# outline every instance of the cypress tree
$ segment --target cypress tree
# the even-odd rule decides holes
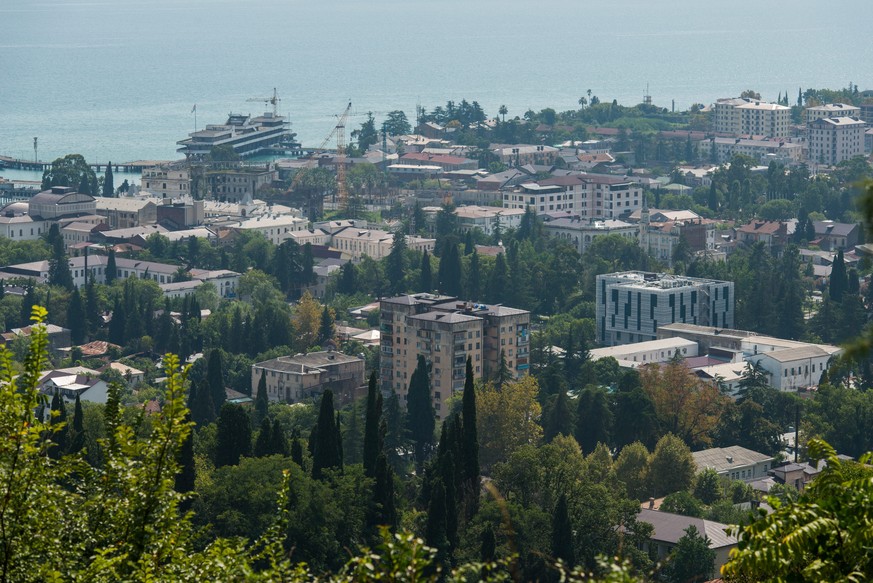
[[[394,234],[391,250],[386,260],[386,276],[389,282],[390,288],[390,292],[395,295],[399,295],[405,291],[406,250],[407,248],[405,235],[401,230],[397,230]]]
[[[425,250],[422,256],[420,268],[420,278],[419,289],[424,292],[429,292],[433,290],[432,279],[432,271],[430,257],[427,251]]]
[[[191,430],[179,449],[177,456],[177,461],[179,465],[179,469],[175,477],[175,483],[174,487],[175,491],[183,494],[194,491],[196,476],[196,471],[194,457],[194,428],[191,426]],[[186,499],[180,504],[180,508],[184,511],[190,508],[192,501],[191,499]],[[191,421],[190,414],[185,417],[187,422]]]
[[[564,390],[560,390],[558,394],[544,426],[544,439],[549,444],[553,439],[559,435],[564,435],[569,436],[573,435],[573,421],[566,394]]]
[[[860,290],[860,286],[859,275],[857,269],[853,268],[848,270],[847,281],[847,292],[850,294],[855,295],[859,294]]]
[[[103,197],[114,197],[115,190],[114,185],[114,180],[112,167],[111,162],[109,162],[104,176],[103,189],[102,193]]]
[[[49,262],[48,282],[52,285],[56,285],[72,291],[74,286],[73,280],[64,246],[64,242],[57,223],[53,223],[48,234],[47,239],[51,247],[51,256]]]
[[[466,294],[469,299],[476,300],[480,300],[482,292],[480,265],[478,251],[477,253],[474,248],[470,260],[469,272],[467,280],[467,287]]]
[[[376,462],[383,448],[383,438],[381,434],[382,422],[382,395],[378,388],[375,369],[369,377],[366,406],[363,451],[363,465],[365,473],[368,477],[374,477],[376,470]]]
[[[217,468],[228,465],[238,465],[240,458],[251,454],[251,426],[248,414],[242,406],[226,403],[222,407],[217,423],[216,444],[216,455],[215,464]]]
[[[506,296],[506,291],[508,284],[508,278],[506,262],[504,256],[504,252],[497,255],[494,268],[491,273],[488,283],[487,296],[488,301],[492,303],[500,303],[504,301]]]
[[[111,343],[121,346],[125,344],[126,312],[122,303],[119,298],[116,298],[112,313],[112,318],[109,324],[108,334],[108,338]]]
[[[215,420],[215,408],[212,399],[208,383],[205,379],[197,383],[192,383],[187,404],[193,420],[197,426],[204,426]]]
[[[255,402],[255,420],[258,422],[267,418],[269,401],[268,400],[266,382],[266,371],[262,369],[262,373],[258,383]]]
[[[325,305],[322,310],[320,326],[320,342],[323,344],[329,341],[333,341],[335,335],[334,318],[328,306]]]
[[[110,285],[114,282],[117,277],[117,271],[115,250],[111,249],[108,254],[107,265],[105,272],[105,281],[106,285]]]
[[[440,260],[438,275],[438,287],[440,291],[448,295],[458,297],[462,296],[462,287],[463,271],[461,263],[459,250],[454,238],[451,237],[446,240]]]
[[[400,468],[402,461],[398,453],[401,447],[405,445],[406,441],[405,417],[400,406],[400,399],[396,392],[392,390],[390,396],[385,404],[384,415],[384,449],[391,465],[396,471]]]
[[[303,450],[299,436],[299,433],[295,430],[292,437],[290,452],[291,459],[300,467],[303,468]]]
[[[267,417],[263,417],[261,421],[258,435],[255,442],[254,453],[254,457],[264,457],[272,454],[271,448],[272,444],[272,427],[270,421]]]
[[[553,558],[563,560],[566,566],[571,569],[575,563],[575,556],[573,542],[572,526],[570,521],[566,494],[562,493],[557,503],[553,517],[551,547]]]
[[[33,285],[28,285],[24,298],[21,305],[21,311],[19,317],[19,325],[22,327],[29,325],[33,306],[39,304],[36,295],[36,291]]]
[[[496,558],[496,537],[492,525],[488,523],[482,533],[481,541],[480,560],[485,563],[495,562]]]
[[[92,188],[87,173],[82,173],[79,184],[77,190],[77,192],[84,194],[91,194]]]
[[[376,461],[375,476],[373,495],[373,509],[370,520],[371,526],[383,525],[387,526],[393,531],[397,524],[393,473],[384,454],[380,453]]]
[[[468,521],[477,512],[478,507],[480,480],[479,448],[477,426],[477,416],[475,390],[473,372],[472,359],[468,355],[466,363],[466,375],[462,401],[463,434],[461,447],[463,463],[464,502],[465,516]]]
[[[323,469],[342,468],[342,444],[334,414],[333,393],[329,389],[324,391],[321,401],[318,418],[310,440],[310,449],[313,458],[312,477],[320,480],[323,476]]]
[[[842,301],[843,294],[848,290],[848,281],[842,248],[837,253],[836,257],[832,265],[832,269],[829,283],[830,299],[838,302]]]
[[[354,294],[358,291],[357,280],[357,269],[350,261],[342,265],[341,270],[340,279],[338,283],[337,290],[340,293],[348,295]]]
[[[336,414],[335,432],[335,436],[338,446],[338,452],[339,466],[341,470],[344,460],[343,443],[341,425],[341,415],[338,411]]]
[[[271,431],[271,435],[270,454],[272,455],[279,454],[277,455],[288,456],[289,454],[289,447],[284,428],[281,424],[278,419],[274,419]]]
[[[52,431],[51,438],[52,445],[48,451],[50,456],[54,459],[58,459],[67,453],[69,428],[66,423],[67,417],[65,405],[58,390],[56,390],[51,402],[51,413],[50,426]]]
[[[444,488],[445,504],[445,527],[446,537],[450,551],[452,551],[457,548],[458,540],[458,506],[457,491],[455,485],[455,477],[456,469],[455,458],[453,453],[450,448],[440,460],[441,472],[440,480]]]
[[[85,341],[87,324],[85,311],[81,295],[78,290],[74,290],[71,294],[70,300],[67,306],[67,325],[71,332],[71,341],[73,345],[82,345]]]
[[[84,416],[79,394],[77,392],[76,396],[72,426],[72,437],[69,452],[73,454],[78,453],[84,448],[85,441]]]
[[[613,418],[605,391],[601,387],[588,386],[580,394],[578,400],[575,434],[576,439],[582,450],[587,455],[594,451],[597,444],[601,442],[607,445],[610,441],[612,422]]]
[[[430,388],[429,373],[427,364],[423,355],[418,355],[417,365],[410,381],[407,400],[407,425],[411,438],[414,442],[416,462],[420,469],[423,465],[427,451],[433,442],[433,435],[435,427],[435,419]]]
[[[221,411],[223,405],[226,399],[223,365],[221,352],[217,349],[213,349],[210,353],[207,368],[207,374],[206,378],[211,394],[213,405],[216,412]]]
[[[475,248],[474,243],[472,235],[472,230],[468,230],[465,235],[465,242],[464,255],[469,255],[475,252]]]
[[[87,335],[94,334],[99,328],[102,322],[98,302],[97,292],[93,277],[89,277],[89,282],[85,289],[85,308],[87,327]]]
[[[430,500],[427,512],[427,518],[425,532],[425,541],[427,545],[437,550],[436,562],[441,563],[445,563],[448,557],[448,542],[446,530],[446,501],[445,488],[440,477],[434,481],[431,492]]]

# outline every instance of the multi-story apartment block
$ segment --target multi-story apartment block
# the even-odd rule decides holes
[[[456,298],[423,293],[383,299],[380,303],[381,327],[381,378],[383,390],[395,390],[405,404],[410,379],[417,365],[418,355],[424,356],[430,368],[431,385],[434,408],[438,418],[448,412],[445,402],[453,393],[464,390],[466,358],[470,357],[475,378],[490,378],[500,370],[502,359],[515,379],[526,375],[529,367],[530,312],[498,305],[490,305],[460,301]]]
[[[734,283],[730,282],[635,271],[598,275],[596,279],[596,339],[601,346],[611,346],[656,339],[659,326],[680,322],[708,326],[731,328],[734,321]]]
[[[296,403],[319,396],[328,388],[337,395],[339,403],[349,402],[357,390],[364,384],[365,362],[360,358],[332,351],[324,351],[285,356],[253,364],[251,370],[251,395],[256,395],[259,382],[263,374],[269,400],[290,403]]]
[[[166,165],[144,168],[141,175],[141,189],[157,196],[174,198],[191,195],[191,178],[189,166],[182,164],[175,163]]]
[[[618,219],[626,216],[638,209],[642,205],[643,192],[641,186],[623,177],[595,174],[580,174],[554,177],[534,182],[523,183],[517,190],[504,193],[503,202],[505,208],[525,209],[529,207],[539,214],[567,210],[578,215],[584,219]]]
[[[359,260],[365,255],[377,260],[387,257],[390,253],[394,238],[394,234],[386,231],[373,229],[361,229],[354,227],[346,227],[333,233],[331,240],[331,246],[355,260]],[[420,252],[427,251],[432,254],[436,239],[425,238],[414,236],[406,236],[406,242],[407,248]]]
[[[857,118],[861,116],[861,109],[860,107],[839,103],[827,104],[819,106],[810,107],[805,110],[805,121],[807,124],[821,118],[844,117],[853,117]]]
[[[803,145],[783,140],[765,140],[716,137],[700,142],[698,154],[702,158],[721,164],[729,162],[736,154],[745,155],[758,161],[763,165],[768,165],[771,160],[788,165],[797,164],[803,160]]]
[[[785,106],[746,98],[730,98],[717,100],[713,107],[714,115],[714,128],[717,133],[758,135],[776,138],[788,137],[790,130],[790,108]]]
[[[807,125],[808,150],[808,157],[810,162],[829,165],[834,165],[864,153],[864,136],[866,125],[861,119],[850,117],[819,118]]]

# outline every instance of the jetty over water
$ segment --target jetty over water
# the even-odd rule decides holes
[[[14,158],[0,155],[0,168],[5,168],[38,171],[44,171],[51,167],[52,162],[30,160]],[[137,160],[133,161],[120,163],[112,163],[113,172],[141,173],[144,168],[150,168],[170,163],[173,161],[165,160]],[[96,172],[104,172],[108,166],[109,162],[104,163],[100,162],[95,162],[88,165]]]

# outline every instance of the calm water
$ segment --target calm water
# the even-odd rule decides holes
[[[269,95],[275,85],[282,97],[281,112],[290,115],[300,139],[308,146],[319,145],[350,98],[358,112],[404,109],[411,118],[418,102],[429,109],[450,99],[477,99],[490,115],[505,103],[513,115],[548,106],[568,110],[588,88],[601,97],[629,104],[640,102],[647,83],[656,104],[681,108],[753,88],[770,100],[786,89],[794,100],[799,87],[843,87],[852,80],[863,88],[873,87],[873,43],[866,42],[873,17],[871,0],[838,0],[823,7],[819,0],[735,0],[731,2],[626,0],[599,2],[591,0],[386,0],[379,2],[349,0],[0,0],[0,154],[32,157],[32,137],[38,135],[42,160],[77,151],[92,160],[170,159],[176,157],[175,143],[193,129],[192,105],[197,104],[199,126],[223,122],[229,110],[258,113],[264,108],[246,98]],[[349,123],[349,130],[362,121],[362,115]]]

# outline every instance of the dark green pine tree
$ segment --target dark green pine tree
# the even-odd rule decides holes
[[[378,380],[374,369],[369,378],[365,417],[365,422],[363,446],[363,465],[365,473],[368,477],[374,477],[376,472],[376,463],[383,449],[382,420],[382,395],[378,388]]]
[[[469,299],[476,301],[482,300],[482,288],[479,255],[474,249],[470,258],[470,263],[468,276],[466,284],[466,294]]]
[[[317,422],[313,430],[310,443],[310,449],[313,458],[312,473],[313,478],[319,479],[323,478],[323,471],[329,469],[342,469],[342,443],[336,418],[334,414],[334,402],[332,390],[325,390],[322,396]]]
[[[67,326],[70,330],[71,334],[71,341],[73,345],[80,345],[85,343],[87,328],[87,319],[81,295],[78,290],[74,290],[71,294],[69,302],[67,306]]]
[[[465,235],[465,240],[464,255],[470,255],[475,252],[475,247],[473,238],[472,234],[472,230],[468,230]]]
[[[36,291],[34,285],[27,285],[26,292],[21,305],[21,310],[19,316],[19,326],[24,327],[30,324],[31,320],[30,321],[33,306],[39,303],[36,295]]]
[[[837,253],[836,257],[832,265],[832,269],[830,277],[829,290],[830,299],[837,302],[842,301],[843,295],[848,290],[848,280],[842,248]]]
[[[854,295],[858,295],[860,292],[860,285],[859,274],[856,268],[852,268],[848,270],[847,279],[847,293]]]
[[[84,424],[84,415],[80,399],[80,395],[77,392],[75,403],[74,412],[71,429],[71,435],[69,453],[74,454],[81,452],[84,448],[86,439]]]
[[[202,427],[210,423],[215,420],[215,408],[213,403],[208,383],[205,379],[197,383],[192,383],[187,404],[191,413],[192,419],[198,427]]]
[[[322,310],[319,333],[320,341],[323,345],[329,341],[333,341],[335,334],[334,318],[329,307],[325,305]]]
[[[105,197],[114,197],[115,193],[113,171],[111,162],[109,162],[105,173],[104,178],[102,196]]]
[[[49,261],[48,284],[60,286],[71,291],[74,287],[73,280],[64,246],[64,242],[59,230],[58,223],[53,223],[48,234],[47,239],[51,247],[51,256]]]
[[[267,394],[266,377],[266,370],[263,370],[257,386],[254,411],[255,409],[255,421],[260,422],[268,417],[269,399]]]
[[[251,427],[249,415],[243,406],[226,403],[222,406],[217,422],[216,445],[216,455],[215,464],[217,468],[229,465],[238,465],[241,457],[247,457],[251,455]]]
[[[105,273],[105,281],[106,285],[110,285],[114,282],[117,277],[117,271],[115,250],[111,249],[108,254],[107,265]]]
[[[405,417],[400,405],[400,399],[396,392],[392,390],[384,408],[384,420],[386,425],[386,429],[384,441],[384,448],[390,464],[395,472],[402,468],[403,462],[399,453],[405,444],[407,443],[406,438]]]
[[[174,487],[175,491],[184,494],[194,491],[195,487],[196,473],[194,454],[194,428],[192,427],[188,435],[182,444],[177,455],[177,460],[179,467],[178,471],[175,477],[175,483]],[[180,507],[184,512],[190,508],[192,499],[186,499],[181,503]],[[186,417],[186,421],[191,422],[190,414]]]
[[[454,237],[449,237],[444,245],[442,254],[440,260],[438,274],[438,285],[439,291],[448,295],[458,297],[462,295],[463,268],[461,262],[459,249]]]
[[[112,317],[109,323],[108,338],[111,343],[121,346],[125,345],[126,311],[120,298],[116,298],[112,313]]]
[[[549,444],[557,435],[573,436],[573,420],[567,397],[565,391],[560,390],[550,410],[543,428],[543,432],[544,440]]]
[[[427,511],[427,518],[425,532],[425,541],[427,545],[437,550],[436,562],[444,565],[448,563],[449,553],[449,544],[446,529],[446,502],[445,487],[441,478],[437,478],[432,485],[429,505]]]
[[[496,561],[496,537],[492,526],[489,522],[483,530],[481,538],[480,559],[483,563],[488,563]]]
[[[87,173],[82,173],[79,184],[78,185],[77,192],[85,194],[91,194],[92,190],[91,184]]]
[[[388,280],[391,294],[398,295],[402,294],[405,290],[406,254],[407,247],[405,235],[402,230],[398,230],[394,234],[391,250],[386,260],[386,276]]]
[[[303,468],[304,463],[303,450],[298,430],[295,430],[292,435],[290,450],[290,457],[299,467]]]
[[[448,449],[441,457],[439,461],[441,475],[440,480],[444,486],[445,504],[445,530],[450,552],[452,552],[457,548],[458,542],[458,501],[457,490],[455,486],[456,480],[456,467],[454,454],[452,450]],[[446,427],[447,423],[442,426]]]
[[[562,559],[568,568],[572,568],[575,564],[575,555],[573,541],[573,534],[569,514],[566,494],[562,493],[558,501],[553,515],[552,526],[551,548],[553,559]]]
[[[585,455],[592,453],[598,443],[610,444],[613,415],[609,407],[607,395],[604,389],[594,386],[587,386],[581,392],[578,399],[575,432],[575,437]]]
[[[417,365],[410,381],[407,397],[407,427],[411,438],[414,444],[416,464],[421,469],[432,445],[435,426],[435,418],[430,387],[429,368],[423,355],[418,355]]]
[[[393,472],[384,453],[380,453],[376,461],[375,476],[373,495],[373,507],[369,521],[371,526],[377,526],[382,525],[387,526],[393,531],[397,525],[397,517],[395,497]]]
[[[213,349],[210,353],[207,365],[207,373],[206,377],[211,393],[213,405],[216,412],[220,412],[226,399],[223,361],[221,353],[219,349]]]
[[[462,440],[461,449],[463,464],[463,505],[466,521],[473,517],[478,510],[480,482],[479,445],[477,427],[477,414],[472,359],[468,355],[466,363],[466,373],[464,389],[462,397]]]
[[[503,252],[497,255],[494,267],[489,278],[486,294],[487,300],[491,303],[501,303],[505,301],[507,287],[509,283],[506,263]]]
[[[420,273],[419,290],[425,292],[429,292],[433,290],[432,279],[432,270],[430,256],[426,250],[425,250],[422,256],[420,268]]]
[[[278,419],[274,419],[271,431],[270,455],[276,455],[289,456],[289,446],[284,427],[282,425]]]
[[[351,295],[358,292],[357,273],[357,268],[350,262],[346,262],[340,269],[340,278],[337,287],[337,291],[342,294]]]
[[[100,327],[102,323],[101,315],[99,307],[99,301],[97,289],[93,277],[90,277],[88,284],[85,289],[84,301],[85,305],[85,310],[87,325],[87,332],[86,336],[92,336]]]
[[[272,426],[268,417],[263,417],[259,429],[258,435],[255,441],[254,452],[254,457],[264,457],[272,454],[271,448],[272,444]]]
[[[48,451],[50,457],[54,459],[59,459],[66,454],[69,446],[68,440],[69,434],[69,428],[67,425],[67,416],[64,402],[60,395],[59,391],[56,390],[51,402],[51,417],[50,421],[52,445]]]

